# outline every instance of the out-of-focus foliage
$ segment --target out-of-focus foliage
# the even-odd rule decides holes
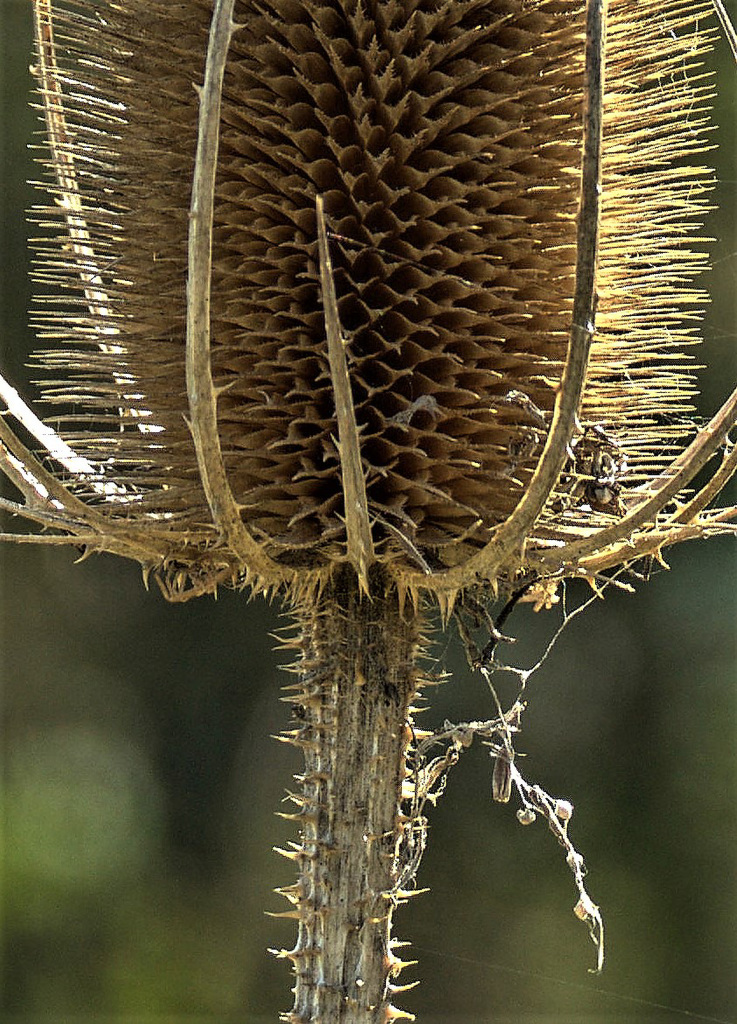
[[[265,949],[290,944],[291,924],[263,916],[283,909],[272,888],[292,882],[290,866],[270,851],[290,839],[291,827],[273,815],[299,759],[269,737],[285,725],[289,709],[277,699],[285,679],[269,633],[283,625],[276,610],[232,593],[175,607],[143,589],[136,567],[104,557],[73,566],[69,551],[3,549],[3,1021],[54,1021],[119,1014],[132,1020],[272,1021],[284,1007],[286,971]],[[577,806],[570,830],[590,867],[590,892],[601,903],[608,926],[608,967],[600,980],[587,976],[592,950],[570,911],[575,894],[557,845],[541,824],[522,830],[511,808],[491,803],[491,766],[481,747],[465,754],[431,820],[430,843],[419,881],[432,889],[397,915],[397,934],[412,940],[424,965],[422,987],[403,1001],[422,1020],[458,1024],[496,1020],[662,1020],[652,1002],[725,1020],[737,1018],[734,983],[737,972],[737,775],[735,769],[735,561],[730,540],[687,546],[671,556],[673,572],[658,574],[632,596],[614,592],[574,621],[528,690],[530,704],[519,749],[526,752],[525,774]],[[22,363],[33,342],[24,327],[29,302],[23,212],[34,197],[21,183],[33,173],[25,147],[38,124],[29,110],[30,5],[25,0],[2,0],[0,28],[3,126],[3,361],[15,383],[27,379]],[[737,74],[719,47],[720,212],[711,219],[715,268],[706,284],[715,297],[705,328],[704,412],[715,407],[730,387],[735,365],[737,273],[734,112]],[[487,691],[467,670],[455,643],[438,636],[433,656],[454,678],[432,694],[426,724],[494,714]],[[510,619],[509,630],[524,639],[508,653],[517,665],[533,664],[558,622],[555,610],[534,615],[527,607]]]

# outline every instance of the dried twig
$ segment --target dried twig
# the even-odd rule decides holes
[[[575,915],[586,923],[597,950],[595,973],[600,973],[604,963],[604,925],[600,911],[587,892],[584,880],[586,870],[583,856],[578,852],[568,834],[568,825],[573,813],[573,806],[569,801],[552,797],[540,785],[527,783],[517,765],[512,736],[517,731],[525,705],[518,700],[504,713],[497,699],[499,717],[486,721],[472,721],[455,724],[446,721],[440,730],[425,735],[417,742],[410,764],[410,774],[403,792],[407,805],[407,823],[398,853],[402,868],[397,880],[397,891],[400,897],[407,894],[417,872],[426,846],[427,828],[425,809],[427,802],[434,806],[445,789],[449,771],[458,761],[463,750],[469,748],[477,735],[489,747],[494,763],[492,792],[496,802],[508,803],[513,788],[517,791],[522,805],[517,812],[517,817],[522,825],[532,824],[540,813],[547,821],[549,827],[566,853],[566,862],[573,874],[578,893],[578,900],[574,908]],[[428,755],[433,746],[448,744],[445,753],[428,760]]]
[[[544,815],[550,829],[566,852],[566,862],[573,874],[579,897],[574,909],[574,914],[588,925],[590,936],[597,950],[597,961],[593,973],[601,973],[604,963],[604,923],[598,906],[593,902],[586,889],[584,879],[586,872],[584,858],[575,848],[568,834],[568,826],[574,807],[567,801],[553,798],[538,785],[531,785],[524,779],[513,759],[509,765],[511,780],[519,795],[523,806],[516,814],[522,824],[532,824],[537,813]]]

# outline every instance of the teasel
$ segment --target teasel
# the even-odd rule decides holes
[[[53,426],[42,424],[8,384],[2,390],[10,413],[42,448],[32,451],[0,417],[2,467],[23,498],[2,506],[44,528],[6,540],[62,544],[134,558],[172,601],[231,586],[282,598],[296,622],[295,728],[285,736],[305,752],[295,801],[300,840],[285,854],[298,865],[298,883],[284,891],[299,931],[294,949],[295,1003],[287,1021],[376,1022],[408,1016],[393,1005],[400,967],[391,930],[393,908],[405,899],[407,756],[417,741],[411,718],[424,677],[420,665],[428,609],[435,601],[445,619],[464,602],[525,595],[543,604],[566,577],[592,580],[679,541],[733,531],[734,507],[712,507],[737,463],[728,435],[737,418],[737,392],[689,439],[696,380],[689,362],[703,296],[694,281],[707,262],[699,235],[713,179],[700,154],[708,147],[711,80],[702,71],[711,3],[691,0],[611,0],[519,0],[376,0],[371,3],[251,0],[34,0],[38,92],[46,123],[48,204],[33,211],[44,235],[37,245],[39,364],[46,400],[59,405]],[[724,452],[707,483],[695,476]],[[496,764],[513,767],[510,753],[500,749]]]

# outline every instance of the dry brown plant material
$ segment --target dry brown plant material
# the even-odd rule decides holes
[[[575,913],[588,923],[602,959],[601,918],[583,886],[583,863],[566,834],[572,808],[521,778],[512,746],[523,703],[484,721],[421,735],[411,728],[427,602],[436,600],[446,620],[454,610],[470,644],[471,627],[487,626],[490,640],[471,660],[488,675],[502,623],[484,610],[489,596],[550,607],[564,578],[591,580],[679,541],[733,531],[735,509],[712,506],[737,465],[728,437],[737,417],[735,392],[707,425],[688,434],[696,381],[687,361],[703,296],[693,282],[707,259],[698,233],[709,202],[711,172],[700,164],[708,144],[710,79],[701,70],[711,3],[694,0],[611,0],[512,0],[349,0],[345,4],[290,0],[35,0],[37,86],[46,121],[48,205],[38,208],[39,368],[46,398],[58,405],[56,430],[41,424],[9,385],[2,391],[10,415],[0,419],[0,463],[23,500],[2,507],[44,528],[44,533],[2,535],[12,541],[70,544],[136,559],[170,600],[183,600],[228,585],[283,597],[299,625],[295,729],[287,736],[306,756],[296,803],[298,883],[285,891],[297,923],[295,1004],[285,1021],[366,1024],[407,1016],[393,1005],[401,963],[392,953],[391,912],[411,891],[425,841],[424,806],[438,797],[448,770],[476,734],[492,747],[496,799],[518,794],[523,825],[542,813],[564,848],[580,893]],[[41,446],[32,451],[8,425],[13,417]],[[693,478],[722,451],[723,459],[706,484]]]

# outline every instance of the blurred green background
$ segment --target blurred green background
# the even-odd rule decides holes
[[[137,567],[102,556],[75,566],[70,551],[16,547],[2,550],[2,985],[0,1020],[9,1024],[116,1021],[218,1024],[272,1022],[291,1005],[289,970],[265,950],[292,945],[292,925],[263,914],[284,909],[272,888],[292,882],[292,866],[270,851],[293,837],[290,826],[273,815],[299,763],[296,753],[269,738],[287,724],[288,708],[277,699],[286,680],[270,633],[284,625],[278,609],[228,593],[175,607],[143,589]],[[526,776],[577,805],[570,833],[589,863],[589,890],[606,915],[608,963],[601,979],[586,973],[595,955],[584,928],[570,912],[577,896],[561,852],[543,824],[521,829],[511,808],[491,803],[489,761],[481,748],[465,754],[431,820],[430,844],[418,881],[432,890],[396,913],[396,934],[411,941],[420,986],[399,1001],[425,1023],[737,1021],[737,816],[734,546],[715,540],[670,554],[671,567],[632,594],[612,593],[575,620],[529,688],[530,704],[519,749],[526,752]],[[0,0],[2,100],[2,349],[11,382],[27,381],[24,359],[34,343],[25,326],[30,300],[23,211],[33,202],[27,145],[39,124],[30,109],[31,6],[28,0]],[[707,227],[716,240],[707,286],[714,297],[705,327],[704,411],[715,408],[733,384],[737,333],[737,235],[734,197],[737,72],[723,44],[716,55],[720,95],[717,106],[721,211]],[[438,636],[432,658],[454,677],[434,694],[423,724],[491,715],[489,693],[467,670],[455,640]],[[511,619],[515,664],[533,664],[557,624],[555,611],[536,615],[525,607]]]

